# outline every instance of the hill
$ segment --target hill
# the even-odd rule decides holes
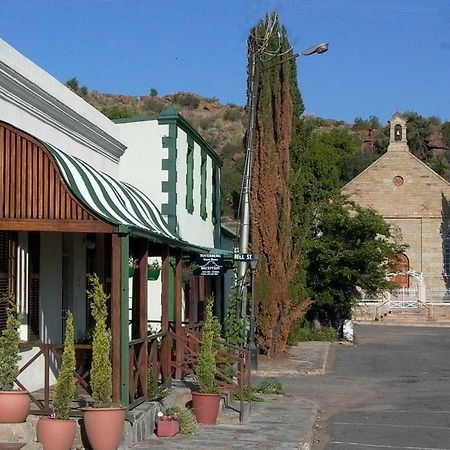
[[[79,85],[78,80],[74,78],[66,82],[67,86],[108,117],[113,119],[159,114],[166,106],[171,105],[185,117],[200,133],[223,160],[222,181],[223,214],[230,219],[235,218],[238,205],[244,158],[244,138],[247,120],[246,111],[242,106],[231,104],[220,104],[217,98],[205,98],[193,93],[181,92],[159,97],[156,90],[152,89],[149,95],[139,97],[101,93]],[[389,139],[388,127],[381,124],[375,116],[371,116],[367,119],[356,118],[353,124],[311,116],[304,116],[304,123],[309,135],[332,132],[334,130],[342,130],[358,138],[359,149],[352,157],[352,166],[348,172],[352,177],[361,171],[386,151]],[[414,112],[406,112],[402,113],[408,118],[408,142],[412,153],[450,182],[450,122],[443,122],[437,117],[425,118]]]

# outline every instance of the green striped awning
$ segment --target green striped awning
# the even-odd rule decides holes
[[[152,238],[157,241],[174,245],[182,248],[191,247],[187,242],[182,240],[170,230],[165,220],[156,206],[145,194],[130,184],[118,181],[109,175],[97,170],[80,159],[69,155],[49,144],[43,143],[53,157],[63,178],[74,195],[87,207],[107,222],[117,225],[124,225]]]

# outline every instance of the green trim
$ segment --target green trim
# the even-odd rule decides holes
[[[207,157],[206,153],[202,147],[201,155],[201,159],[200,174],[201,178],[200,191],[201,196],[200,207],[200,215],[203,220],[206,220],[207,216],[208,217],[206,203],[207,205]]]
[[[177,181],[177,172],[176,168],[177,154],[177,126],[175,121],[170,122],[166,122],[169,126],[169,135],[162,138],[162,144],[163,148],[167,148],[167,158],[162,160],[162,169],[167,171],[167,181],[163,181],[161,184],[162,192],[168,193],[168,202],[161,205],[161,213],[167,216],[167,220],[170,231],[177,233],[177,217],[176,213],[177,197],[176,189]]]
[[[194,141],[198,143],[199,146],[203,148],[216,164],[220,167],[222,167],[223,163],[221,159],[218,155],[212,148],[190,123],[180,114],[171,106],[168,106],[162,113],[157,116],[158,122],[160,124],[169,124],[175,121],[178,126],[194,139]]]
[[[121,304],[120,319],[121,335],[120,344],[121,352],[120,356],[121,386],[121,402],[123,406],[128,408],[129,404],[129,327],[128,323],[129,305],[129,276],[129,268],[128,264],[129,256],[129,234],[124,235],[120,235],[120,252],[121,256],[120,260],[121,280]]]
[[[193,138],[189,135],[187,135],[187,143],[186,166],[186,208],[191,215],[194,211],[194,203],[193,199],[194,183],[194,143]]]
[[[112,120],[115,124],[127,123],[137,122],[146,121],[158,120],[158,115],[142,115],[138,116],[133,117],[116,119]]]
[[[223,224],[221,224],[221,231],[224,236],[231,239],[236,239],[238,236],[237,232],[235,232],[230,228],[227,226]]]

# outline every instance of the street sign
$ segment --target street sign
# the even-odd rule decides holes
[[[255,255],[251,254],[234,254],[233,258],[235,261],[239,261],[248,262],[252,261],[256,259]]]
[[[193,275],[198,276],[216,276],[221,275],[224,263],[223,255],[217,254],[201,254],[197,256],[196,263],[199,267],[193,271]]]

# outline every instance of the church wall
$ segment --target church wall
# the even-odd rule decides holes
[[[410,154],[406,140],[394,142],[392,133],[389,151],[344,187],[342,192],[363,207],[376,210],[387,222],[400,228],[403,242],[410,246],[405,252],[409,259],[410,270],[423,273],[427,289],[442,290],[447,288],[444,277],[443,236],[442,230],[446,230],[450,215],[448,203],[450,196],[450,184],[416,158]],[[396,122],[404,124],[396,116],[391,124],[391,133]],[[410,285],[415,286],[412,279]]]

